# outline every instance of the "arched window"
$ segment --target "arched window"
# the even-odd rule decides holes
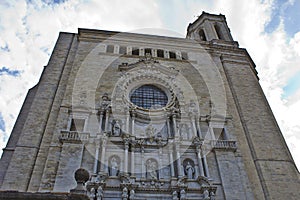
[[[140,107],[147,109],[151,109],[151,108],[155,109],[160,108],[166,106],[168,102],[168,98],[164,91],[163,91],[159,88],[153,85],[144,85],[134,90],[130,96],[130,99],[132,103]]]
[[[201,28],[199,32],[200,40],[204,41],[207,41],[204,30],[202,29]]]
[[[215,24],[214,27],[218,37],[218,39],[224,40],[224,38],[220,27],[218,26],[220,25]]]
[[[160,49],[158,49],[157,52],[157,57],[164,58],[164,50]]]

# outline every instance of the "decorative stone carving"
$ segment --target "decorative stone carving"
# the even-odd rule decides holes
[[[152,142],[156,134],[156,130],[157,131],[151,123],[148,127],[147,125],[147,129],[146,127],[145,132],[146,135],[150,140]]]
[[[178,195],[177,191],[174,191],[172,194],[172,200],[178,200]]]
[[[131,188],[130,193],[129,199],[132,200],[133,200],[135,195],[135,191],[132,189]]]
[[[103,93],[105,94],[102,96],[101,108],[104,110],[107,110],[109,107],[111,102],[110,98],[109,98],[107,93]]]
[[[127,200],[128,196],[128,191],[127,187],[124,187],[122,193],[122,200]]]
[[[90,200],[94,200],[96,196],[96,193],[95,188],[91,188],[89,198]]]
[[[186,200],[186,193],[184,189],[183,188],[180,192],[180,200]]]
[[[101,186],[99,186],[97,190],[97,195],[96,193],[97,199],[98,200],[102,200],[103,198],[103,190]]]
[[[209,193],[208,189],[207,191],[206,189],[203,194],[204,198],[202,199],[206,200],[210,200]]]

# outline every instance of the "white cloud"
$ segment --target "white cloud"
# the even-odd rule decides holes
[[[126,2],[119,0],[101,1],[94,0],[88,1],[81,0],[67,1],[65,3],[48,6],[41,1],[33,0],[29,4],[22,0],[16,1],[0,1],[0,48],[8,47],[10,52],[0,51],[0,68],[5,67],[16,70],[22,70],[20,77],[0,76],[0,109],[6,124],[6,132],[0,132],[0,145],[3,149],[5,145],[3,139],[6,135],[10,134],[28,89],[34,86],[37,82],[43,69],[43,66],[47,64],[48,59],[60,31],[71,32],[77,32],[77,28],[87,28],[122,31],[127,31],[144,27],[154,27],[159,28],[163,25],[159,18],[154,16],[159,16],[158,8],[155,1],[144,1],[134,0]]]

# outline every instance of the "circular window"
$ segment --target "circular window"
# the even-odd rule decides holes
[[[147,109],[158,109],[163,107],[167,105],[168,101],[168,98],[164,91],[157,87],[153,85],[144,85],[134,90],[130,96],[130,98],[131,102],[139,107],[141,107]]]

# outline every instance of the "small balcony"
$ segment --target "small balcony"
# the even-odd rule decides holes
[[[226,150],[236,151],[237,147],[236,141],[224,140],[212,140],[211,143],[213,149]]]
[[[60,138],[59,136],[60,141],[67,142],[65,141],[72,142],[81,142],[88,141],[90,137],[90,134],[86,132],[82,132],[74,131],[63,130],[62,132],[61,130]]]

